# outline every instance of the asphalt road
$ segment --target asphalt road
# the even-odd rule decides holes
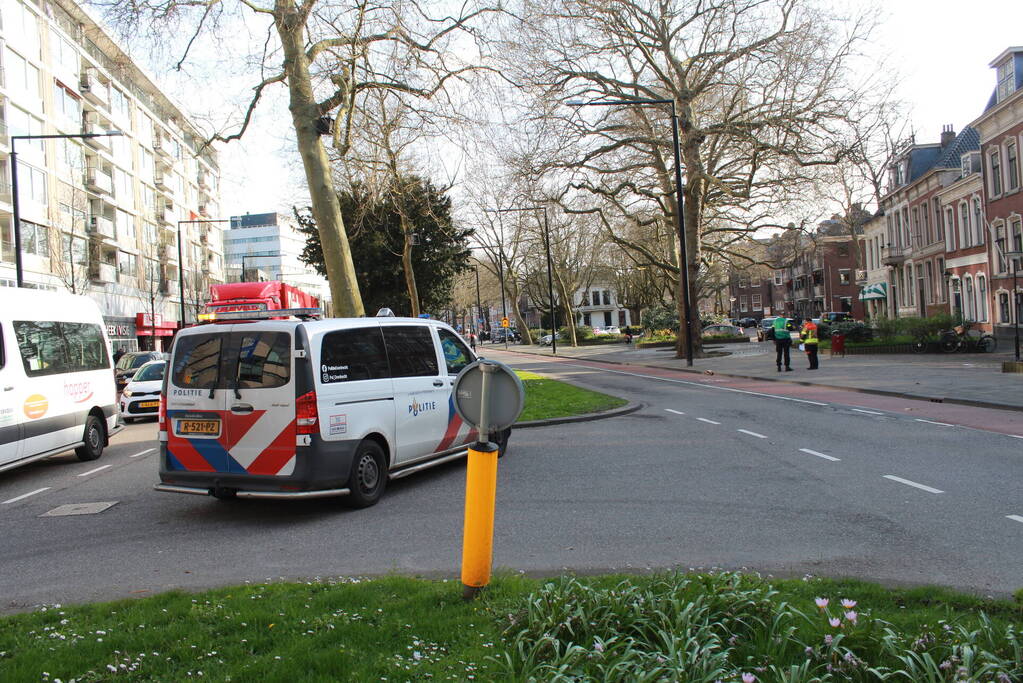
[[[686,568],[745,568],[778,575],[843,575],[878,580],[895,585],[932,583],[1003,596],[1023,586],[1023,421],[1018,413],[916,402],[819,388],[722,379],[580,361],[551,361],[487,350],[492,357],[644,403],[642,411],[613,419],[515,431],[508,456],[500,461],[494,566],[533,573]],[[392,483],[380,505],[354,512],[329,499],[302,502],[228,501],[153,492],[157,469],[155,422],[128,426],[98,462],[80,463],[70,453],[0,475],[0,611],[20,611],[36,605],[149,595],[173,588],[193,589],[241,582],[393,572],[458,577],[465,467],[460,461]],[[117,503],[93,515],[45,516],[62,504]]]

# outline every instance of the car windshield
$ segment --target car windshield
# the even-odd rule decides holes
[[[129,369],[136,369],[140,367],[154,358],[148,354],[143,354],[134,357],[130,362]]]
[[[163,379],[166,363],[162,362],[154,363],[144,366],[134,377],[134,381],[160,381]]]

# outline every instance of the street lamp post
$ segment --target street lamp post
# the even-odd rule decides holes
[[[182,234],[181,233],[182,225],[189,224],[224,223],[230,223],[230,219],[204,219],[200,220],[189,220],[177,221],[177,241],[179,280],[180,310],[181,320],[180,329],[185,328],[186,318],[185,294],[184,287],[183,262]],[[244,261],[243,263],[243,276],[244,274]]]
[[[499,243],[498,245],[482,244],[476,246],[484,248],[498,249],[498,268],[499,286],[501,293],[502,315],[502,319],[507,319],[507,314],[506,295],[505,291],[503,271],[503,246]],[[506,350],[508,345],[508,333],[506,328],[503,336]],[[492,328],[488,321],[488,328],[491,332],[492,339]],[[492,210],[484,209],[485,212],[493,212]]]
[[[692,333],[692,319],[690,305],[690,293],[686,237],[683,210],[684,204],[683,189],[681,177],[681,158],[679,138],[679,123],[674,99],[651,99],[614,100],[586,102],[567,102],[571,106],[577,107],[586,106],[633,106],[669,104],[671,108],[677,210],[677,227],[679,243],[679,284],[684,310],[684,320],[683,333],[685,338],[686,360],[687,366],[693,366]]]
[[[1017,250],[1007,251],[1004,249],[1005,243],[1005,238],[1000,238],[997,242],[1003,258],[1007,258],[1011,260],[1012,268],[1012,313],[1014,324],[1014,358],[1017,363],[1021,361],[1020,344],[1020,330],[1019,326],[1020,310],[1020,297],[1017,288],[1017,260],[1023,257],[1023,250]]]
[[[478,339],[480,337],[479,333],[480,319],[482,315],[478,266],[473,265],[475,276],[476,290],[477,306],[476,313],[474,317],[473,328]]]
[[[11,136],[11,174],[14,242],[16,277],[16,285],[19,289],[24,286],[21,246],[20,205],[18,191],[18,166],[16,144],[17,140],[44,139],[89,139],[99,137],[122,136],[124,132],[117,130],[100,133],[29,135],[19,135]]]
[[[547,278],[549,301],[549,305],[551,314],[552,330],[551,340],[552,348],[552,354],[556,355],[557,347],[556,343],[557,331],[557,326],[556,322],[557,318],[553,294],[552,275],[552,260],[550,246],[550,239],[548,215],[546,206],[531,206],[527,207],[500,209],[485,209],[485,211],[496,213],[543,210],[544,220],[544,243],[546,252],[547,268]]]

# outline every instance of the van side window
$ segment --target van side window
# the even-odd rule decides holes
[[[392,377],[435,376],[439,374],[436,353],[431,333],[428,327],[424,325],[396,326],[385,325],[381,327],[390,365]]]
[[[225,334],[197,335],[181,336],[175,343],[174,362],[172,377],[173,385],[183,388],[208,389],[214,388],[218,385],[221,351]]]
[[[70,368],[71,371],[81,371],[105,369],[110,367],[107,350],[100,327],[95,324],[61,322],[60,327],[66,342]]]
[[[389,378],[390,372],[383,337],[379,326],[341,330],[325,334],[321,343],[320,362],[321,382],[325,384],[339,382]]]
[[[240,335],[239,357],[237,371],[237,387],[241,389],[272,388],[286,385],[290,381],[291,359],[291,335],[285,332],[248,332]]]
[[[474,361],[473,355],[461,340],[455,334],[448,330],[443,328],[438,329],[441,347],[444,357],[447,369],[448,375],[456,375],[465,367]]]
[[[31,377],[69,372],[69,367],[66,345],[57,322],[14,321],[13,325],[26,374]]]

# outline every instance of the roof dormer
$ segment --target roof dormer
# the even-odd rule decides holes
[[[1023,86],[1023,46],[1009,47],[988,65],[996,70],[996,84],[995,101],[1002,102]]]

